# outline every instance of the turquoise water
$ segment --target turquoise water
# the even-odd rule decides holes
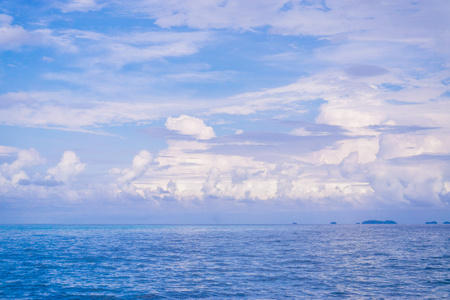
[[[450,225],[273,225],[185,226],[103,226],[15,225],[0,227],[0,298],[7,299],[76,299],[80,298],[123,299],[291,299],[345,298],[352,299],[441,299],[450,298]]]

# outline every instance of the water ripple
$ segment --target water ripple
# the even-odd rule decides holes
[[[156,299],[206,299],[229,298],[256,299],[304,298],[308,299],[327,298],[369,299],[374,298],[418,298],[441,299],[450,297],[450,238],[450,226],[319,225],[313,226],[291,226],[0,226],[0,298],[7,299],[65,298]]]

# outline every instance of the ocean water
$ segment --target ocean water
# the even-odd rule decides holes
[[[296,225],[158,226],[154,225],[122,226],[13,225],[0,227],[0,298],[5,299],[184,299],[330,299],[450,299],[450,225]]]

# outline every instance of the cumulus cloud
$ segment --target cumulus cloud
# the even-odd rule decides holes
[[[120,195],[129,195],[156,201],[177,201],[184,204],[201,203],[206,199],[233,199],[237,201],[276,201],[298,203],[311,206],[336,207],[342,205],[363,208],[379,205],[387,207],[418,206],[430,205],[438,207],[442,204],[441,198],[446,195],[445,184],[449,179],[439,165],[421,165],[430,169],[421,176],[413,176],[420,169],[408,164],[408,172],[402,174],[401,169],[390,165],[388,160],[427,154],[435,155],[450,153],[450,143],[447,138],[449,105],[446,101],[430,101],[430,98],[443,100],[441,96],[448,87],[443,83],[444,74],[436,74],[422,81],[410,77],[402,81],[403,89],[385,89],[383,84],[387,82],[399,83],[400,79],[390,72],[376,76],[348,76],[345,70],[320,73],[315,76],[306,77],[291,85],[259,92],[242,94],[227,100],[237,107],[229,112],[225,103],[222,113],[244,112],[246,106],[257,112],[277,108],[290,107],[294,104],[321,98],[314,128],[291,132],[297,136],[282,133],[246,131],[242,134],[212,139],[215,135],[214,130],[206,125],[203,120],[185,115],[167,118],[166,129],[198,139],[168,140],[168,148],[159,152],[155,159],[155,168],[148,172],[152,159],[151,154],[144,150],[135,156],[129,168],[111,170],[116,176],[115,183]],[[385,101],[392,98],[416,103],[403,106],[401,112],[395,102]],[[27,183],[27,175],[18,171],[14,173],[16,182]],[[426,128],[420,126],[431,126],[428,131],[408,130],[399,132],[399,128]],[[17,97],[15,101],[29,101],[27,97]],[[425,189],[421,192],[413,187],[412,183]],[[5,148],[3,152],[12,153],[15,149]],[[209,116],[214,116],[217,112],[211,111]]]
[[[242,201],[278,201],[282,203],[302,203],[313,206],[327,205],[331,207],[338,204],[332,202],[337,198],[343,198],[349,204],[356,205],[355,198],[364,198],[370,188],[367,183],[353,182],[344,179],[339,173],[335,174],[328,172],[329,164],[322,167],[313,166],[292,157],[283,159],[276,163],[269,163],[249,157],[228,154],[219,154],[207,153],[204,145],[194,152],[196,141],[188,144],[177,141],[171,141],[168,149],[161,151],[155,159],[159,167],[153,172],[142,177],[136,184],[142,191],[151,191],[154,198],[158,192],[168,191],[164,187],[170,182],[176,183],[177,189],[172,192],[173,196],[189,205],[191,199],[196,199],[202,203],[208,199],[220,199],[235,202],[237,206]],[[347,166],[344,170],[350,170]]]
[[[141,177],[136,185],[142,191],[156,199],[160,195],[168,195],[186,204],[191,203],[189,199],[198,199],[200,203],[214,199],[221,199],[238,203],[242,201],[271,201],[334,209],[345,207],[362,208],[373,208],[377,207],[392,208],[418,207],[423,206],[440,207],[444,205],[442,195],[446,195],[445,184],[448,180],[442,171],[448,166],[436,163],[430,164],[423,163],[419,168],[413,161],[401,163],[408,172],[402,173],[400,167],[385,160],[400,155],[417,155],[423,153],[447,153],[442,147],[447,144],[430,137],[412,139],[422,147],[406,154],[382,155],[386,142],[381,140],[377,131],[371,135],[334,141],[326,147],[310,149],[303,152],[277,152],[278,158],[273,155],[276,150],[273,141],[266,140],[272,147],[271,156],[257,155],[257,150],[245,152],[246,156],[239,156],[244,152],[234,150],[229,140],[226,145],[215,145],[207,141],[186,141],[170,140],[168,149],[161,151],[155,159],[158,166],[152,173]],[[177,188],[170,193],[165,187],[170,182],[176,183]],[[427,169],[421,176],[413,175],[421,168]],[[304,139],[304,143],[308,144],[309,136],[301,136],[294,139]],[[243,139],[252,137],[248,135],[241,135]],[[411,150],[407,143],[404,148]],[[217,150],[225,146],[225,151]],[[326,140],[327,136],[317,137]],[[427,182],[433,183],[426,188]],[[218,138],[214,143],[222,141]],[[414,184],[423,188],[415,188]],[[271,163],[267,163],[270,156]]]
[[[18,188],[22,181],[28,181],[30,178],[26,171],[29,168],[33,166],[45,163],[45,159],[34,149],[20,149],[6,146],[2,146],[0,149],[6,150],[6,155],[11,156],[15,155],[16,159],[10,163],[4,163],[0,165],[0,193],[3,195],[7,195],[11,193],[15,196],[21,192],[21,188]]]
[[[150,165],[152,161],[152,157],[151,153],[146,150],[142,150],[133,158],[132,165],[128,168],[124,169],[120,169],[116,168],[111,171],[111,173],[119,175],[117,179],[118,183],[122,185],[123,184],[129,183],[143,175]]]
[[[17,151],[17,159],[9,164],[5,163],[0,166],[0,170],[2,174],[11,177],[20,173],[21,180],[25,178],[22,168],[44,163],[45,159],[41,157],[41,155],[34,149],[30,149],[26,150],[22,149]]]
[[[388,159],[402,157],[408,157],[425,154],[438,154],[447,153],[450,149],[449,145],[431,133],[427,134],[423,133],[411,133],[409,134],[382,134],[380,137],[380,149],[377,155],[379,158]]]
[[[148,197],[150,198],[148,191],[145,191],[145,189],[139,189],[137,186],[136,181],[140,179],[149,169],[153,159],[151,153],[146,150],[141,150],[138,154],[133,157],[132,163],[130,167],[124,169],[116,168],[111,169],[109,173],[113,176],[114,180],[112,183],[115,197],[120,197],[140,199]]]
[[[79,158],[74,151],[65,151],[59,163],[54,167],[47,170],[48,175],[47,178],[48,179],[54,178],[53,179],[59,182],[67,182],[71,180],[85,170],[86,163],[81,163]]]
[[[395,206],[400,207],[404,206],[421,207],[436,207],[443,208],[446,204],[441,201],[441,195],[445,193],[445,178],[443,178],[443,170],[447,167],[438,162],[429,160],[418,161],[409,160],[403,160],[400,164],[379,160],[367,166],[367,179],[373,191],[373,200],[377,206]]]
[[[180,134],[189,135],[201,140],[207,140],[212,138],[216,136],[212,127],[206,126],[203,120],[185,115],[181,115],[180,117],[176,118],[168,117],[165,125],[167,129],[179,132]]]

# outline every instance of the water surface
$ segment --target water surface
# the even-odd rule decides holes
[[[154,225],[118,226],[11,225],[0,227],[0,298],[8,299],[65,298],[169,299],[211,299],[236,298],[247,299],[332,298],[441,299],[450,297],[450,225],[296,225],[158,226]]]

